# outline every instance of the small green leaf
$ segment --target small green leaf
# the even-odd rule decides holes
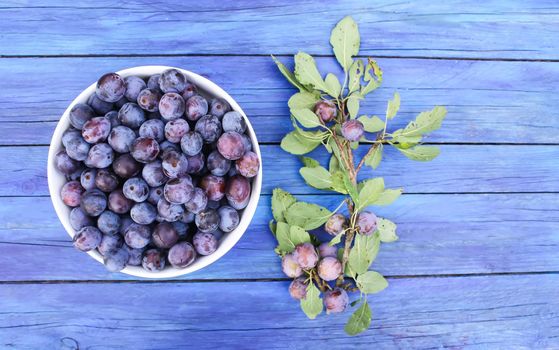
[[[345,231],[342,231],[329,241],[329,246],[333,246],[340,243],[342,238],[345,233]]]
[[[386,113],[386,118],[390,120],[394,118],[400,107],[400,96],[398,92],[397,91],[394,95],[393,99],[388,101],[388,103]]]
[[[354,273],[361,274],[366,272],[378,254],[380,243],[379,235],[377,233],[368,236],[360,234],[355,235],[354,244],[349,253],[348,262],[349,266]]]
[[[378,177],[380,178],[376,178],[364,181],[359,184],[363,186],[359,191],[357,211],[359,211],[375,202],[379,198],[381,194],[384,190],[384,182],[383,178]]]
[[[362,60],[360,59],[355,59],[349,70],[349,74],[348,89],[350,94],[358,90],[360,86],[361,80],[364,73],[364,65]]]
[[[371,117],[363,116],[362,116],[357,119],[358,120],[363,124],[365,131],[372,133],[380,131],[384,129],[385,122],[376,116]]]
[[[292,95],[288,102],[289,109],[304,109],[302,108],[312,109],[320,97],[319,94],[311,93],[312,92],[303,91]]]
[[[320,189],[327,189],[332,187],[331,174],[324,168],[320,166],[315,167],[305,167],[301,168],[299,172],[300,172],[301,176],[305,179],[306,183],[313,187]]]
[[[367,82],[367,85],[361,87],[360,93],[361,97],[366,95],[380,86],[382,82],[382,78],[383,74],[382,71],[375,60],[369,59],[367,66],[365,70],[364,77],[365,82]]]
[[[333,155],[330,157],[329,166],[329,170],[331,174],[333,174],[341,170],[341,165],[338,159],[335,155]]]
[[[348,194],[349,194],[353,201],[357,203],[358,199],[358,193],[356,187],[351,180],[348,174],[344,171],[342,172],[343,176],[344,184],[346,188]]]
[[[299,226],[306,230],[316,229],[326,222],[327,220],[332,214],[328,209],[314,204],[302,202],[297,202],[290,206],[284,214],[288,224]]]
[[[401,188],[399,189],[385,189],[380,195],[371,205],[382,206],[390,205],[391,204],[398,199],[401,194],[402,194],[403,190]]]
[[[334,74],[330,73],[328,73],[325,79],[325,83],[331,93],[331,96],[335,98],[335,97],[339,97],[341,93],[342,87],[338,79]]]
[[[353,142],[350,143],[350,148],[354,150],[358,148],[359,144],[359,142],[357,141]]]
[[[272,213],[275,220],[279,222],[285,221],[284,214],[289,207],[296,202],[296,198],[289,193],[279,188],[275,188],[273,191],[272,200]]]
[[[439,148],[434,146],[427,146],[419,145],[414,147],[405,149],[404,148],[396,147],[398,150],[408,158],[412,160],[421,161],[429,161],[437,157],[440,153]]]
[[[435,106],[431,111],[421,112],[416,118],[416,119],[408,124],[405,129],[400,129],[394,132],[393,135],[394,138],[400,138],[403,136],[407,137],[420,136],[440,128],[441,125],[447,113],[446,108],[441,106]]]
[[[367,294],[372,294],[377,293],[385,289],[388,285],[387,281],[380,273],[373,271],[368,271],[362,274],[359,274],[356,280],[357,285],[361,292]]]
[[[360,97],[352,96],[350,96],[347,100],[346,105],[351,118],[355,118],[358,114],[360,101]]]
[[[365,298],[361,305],[352,315],[345,326],[345,332],[349,335],[353,336],[358,334],[368,329],[370,325],[372,317],[371,311],[366,299]]]
[[[289,237],[292,243],[296,246],[302,243],[306,243],[311,241],[311,239],[309,233],[302,228],[297,226],[291,226],[289,230]]]
[[[382,161],[383,144],[379,144],[377,145],[376,145],[371,153],[366,156],[365,163],[366,165],[371,167],[374,169],[376,169],[380,163],[381,159]]]
[[[314,112],[309,109],[293,109],[295,110],[290,110],[291,113],[296,120],[302,125],[307,128],[312,128],[320,126],[321,124],[318,117]]]
[[[290,238],[289,225],[283,222],[278,222],[277,224],[276,233],[276,237],[278,241],[278,247],[280,251],[289,253],[293,251],[295,247],[293,243]]]
[[[383,218],[377,218],[377,229],[379,232],[381,242],[385,243],[389,243],[398,240],[398,236],[396,235],[396,231],[397,225],[391,221],[387,219]]]
[[[300,158],[303,163],[305,166],[306,167],[312,168],[320,166],[319,162],[311,157],[301,156]]]
[[[276,234],[276,231],[277,225],[275,221],[274,220],[270,220],[269,223],[269,228],[272,233],[274,236],[275,238]]]
[[[271,56],[280,71],[289,82],[300,90],[305,91],[306,89],[296,78],[294,74],[282,63],[275,57],[273,55]]]
[[[311,151],[321,144],[321,140],[311,140],[303,137],[296,131],[292,131],[283,138],[281,142],[281,148],[285,151],[292,154],[299,155],[305,154]]]
[[[347,194],[347,190],[344,181],[344,176],[342,171],[338,171],[332,174],[331,172],[332,189],[337,192],[344,194]]]
[[[315,319],[323,310],[323,304],[322,299],[320,296],[320,292],[313,282],[310,282],[307,288],[307,292],[305,298],[301,300],[300,304],[303,311],[309,319]]]
[[[330,41],[336,58],[345,71],[349,69],[352,63],[352,56],[356,56],[359,51],[360,41],[360,37],[357,24],[349,15],[340,21],[333,29],[331,34]]]
[[[295,64],[295,76],[299,82],[305,85],[310,85],[316,89],[329,93],[329,90],[317,68],[313,57],[303,52],[299,52],[294,56]]]

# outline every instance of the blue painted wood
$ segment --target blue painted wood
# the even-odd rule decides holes
[[[441,155],[430,163],[417,163],[407,159],[396,150],[388,147],[385,153],[386,158],[375,172],[365,166],[361,176],[386,176],[386,187],[403,187],[407,193],[500,192],[559,192],[559,165],[556,160],[559,156],[559,148],[555,146],[543,146],[441,145]],[[0,157],[3,161],[0,176],[0,196],[13,195],[19,196],[36,195],[48,195],[46,172],[47,146],[35,146],[33,147],[0,147]],[[264,178],[263,193],[270,193],[276,187],[282,187],[291,192],[298,194],[318,193],[323,194],[330,194],[330,192],[313,189],[306,185],[298,171],[302,165],[297,157],[288,154],[276,145],[262,145]],[[315,150],[309,154],[325,164],[329,158],[325,150]],[[356,151],[360,157],[367,151],[364,145]]]
[[[436,2],[343,1],[317,6],[317,2],[233,2],[136,1],[126,3],[66,1],[35,4],[25,1],[7,0],[0,4],[0,71],[4,85],[0,99],[0,229],[0,348],[36,349],[55,348],[269,348],[504,348],[553,349],[559,347],[557,290],[558,204],[557,158],[558,62],[536,62],[559,59],[555,29],[558,5],[551,0],[534,1]],[[72,248],[51,207],[46,188],[46,148],[11,145],[47,145],[57,119],[72,98],[104,72],[145,64],[164,64],[180,66],[204,74],[229,91],[248,112],[262,142],[277,144],[264,146],[265,192],[248,233],[230,253],[211,267],[180,280],[163,283],[139,283],[118,274],[107,274],[102,266]],[[328,37],[331,26],[345,14],[353,14],[362,27],[362,53],[386,57],[379,60],[385,72],[385,85],[362,106],[362,113],[383,114],[386,101],[396,89],[402,96],[402,111],[393,126],[402,127],[413,115],[436,104],[447,105],[450,113],[444,128],[427,141],[458,144],[442,146],[442,156],[431,164],[413,164],[391,152],[378,171],[391,187],[404,186],[409,193],[392,206],[377,211],[399,223],[400,242],[384,246],[372,267],[387,275],[408,276],[390,280],[390,289],[372,297],[373,327],[358,338],[346,338],[342,327],[348,315],[308,321],[286,293],[288,281],[267,281],[283,277],[268,228],[270,190],[277,185],[304,195],[303,199],[333,208],[340,198],[307,188],[297,174],[298,161],[280,150],[277,143],[288,130],[286,101],[294,91],[278,73],[267,54],[294,54],[299,48],[329,56]],[[8,55],[97,55],[104,57],[4,58]],[[336,66],[331,56],[316,60],[326,72]],[[489,60],[410,59],[415,56],[450,58],[480,58]],[[442,277],[447,275],[488,273],[481,277]],[[458,192],[483,192],[479,194],[452,194]]]
[[[323,347],[330,349],[391,349],[395,348],[408,349],[496,349],[556,349],[559,343],[559,329],[557,288],[559,276],[555,274],[533,275],[437,278],[389,279],[389,289],[369,297],[373,313],[372,327],[360,336],[349,338],[342,331],[349,314],[321,316],[314,320],[307,320],[297,304],[287,293],[288,282],[214,283],[80,284],[42,284],[0,285],[2,304],[0,323],[0,347],[21,349],[36,349],[59,348],[61,340],[78,346],[69,348],[175,349],[180,348],[213,349],[297,349]]]
[[[331,54],[328,42],[331,27],[345,15],[353,15],[358,22],[362,33],[361,53],[371,55],[448,57],[558,59],[559,51],[555,28],[559,19],[557,2],[552,0],[528,1],[467,1],[395,2],[387,0],[368,2],[357,0],[329,2],[326,8],[321,2],[265,1],[186,1],[176,0],[160,2],[144,0],[116,4],[107,0],[92,2],[63,0],[38,6],[22,0],[8,0],[1,3],[0,16],[7,19],[0,26],[0,55],[117,54],[271,54],[291,54],[302,48],[312,53]]]
[[[483,194],[479,195],[404,195],[392,206],[373,209],[378,214],[394,220],[398,225],[399,242],[384,244],[373,267],[386,275],[433,275],[483,273],[498,273],[558,271],[559,227],[558,194]],[[72,247],[69,238],[59,222],[48,198],[15,197],[11,198],[0,198],[0,266],[11,266],[1,269],[0,281],[133,279],[121,274],[109,274],[103,266]],[[268,222],[271,218],[269,196],[263,196],[250,226],[242,239],[226,256],[210,267],[180,279],[211,279],[284,278],[279,260],[273,251],[276,243],[268,229]],[[300,200],[317,203],[334,210],[342,199],[338,196],[299,196]]]
[[[391,130],[402,127],[420,111],[427,110],[438,104],[447,106],[449,113],[443,128],[428,138],[432,142],[488,143],[557,143],[559,101],[554,89],[559,85],[559,62],[507,62],[395,59],[380,59],[379,63],[385,71],[383,87],[367,97],[361,108],[361,113],[384,115],[387,101],[397,89],[400,93],[402,101],[401,113],[391,123]],[[69,103],[87,86],[105,72],[141,65],[160,64],[178,66],[203,74],[227,90],[241,105],[248,114],[260,140],[264,142],[279,142],[284,135],[291,130],[287,101],[294,90],[279,73],[270,57],[158,57],[2,59],[0,67],[3,80],[13,82],[0,96],[0,145],[25,144],[48,144],[57,121]],[[324,72],[339,69],[334,58],[320,58],[317,63]],[[36,81],[55,82],[56,88],[47,88]],[[292,57],[285,57],[281,60],[291,66]]]

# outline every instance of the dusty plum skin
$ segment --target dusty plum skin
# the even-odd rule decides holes
[[[109,271],[118,272],[127,266],[139,266],[148,272],[159,272],[167,267],[184,268],[203,256],[213,254],[218,248],[221,240],[239,227],[244,209],[251,197],[252,180],[260,171],[260,160],[253,149],[248,123],[242,114],[233,110],[227,100],[208,95],[191,82],[179,69],[169,69],[151,76],[134,76],[122,77],[116,73],[107,73],[98,80],[95,92],[86,98],[87,102],[75,105],[70,112],[70,126],[63,134],[61,141],[63,147],[55,157],[55,167],[67,179],[60,192],[63,203],[70,208],[70,225],[79,232],[74,241],[76,248],[85,251],[97,250]],[[295,261],[295,273],[303,273]]]

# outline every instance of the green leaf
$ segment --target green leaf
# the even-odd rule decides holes
[[[292,243],[296,246],[302,243],[306,243],[311,241],[311,239],[309,233],[302,228],[297,226],[291,226],[289,230],[289,237]]]
[[[353,63],[350,68],[349,72],[348,89],[350,94],[359,89],[362,77],[364,73],[364,65],[362,60],[360,59],[355,59]]]
[[[281,142],[281,148],[285,151],[292,154],[299,155],[305,154],[311,151],[321,144],[321,140],[311,140],[302,136],[296,131],[292,131],[283,138]]]
[[[275,220],[279,222],[285,221],[284,215],[286,211],[290,206],[296,202],[296,198],[289,193],[279,188],[275,188],[273,191],[272,200],[272,213]]]
[[[296,78],[294,74],[282,63],[275,57],[273,55],[271,56],[280,71],[289,82],[300,90],[305,91],[306,89]]]
[[[292,124],[294,128],[296,133],[302,138],[306,140],[314,141],[318,141],[321,143],[325,138],[329,136],[329,133],[326,131],[308,131],[301,128],[296,123],[294,118],[292,118]]]
[[[328,73],[325,79],[325,83],[331,93],[331,97],[336,97],[340,96],[342,88],[342,87],[338,79],[334,74],[330,73]]]
[[[276,237],[278,241],[278,247],[281,252],[286,252],[288,253],[293,251],[295,247],[293,243],[290,238],[289,225],[283,222],[278,222],[276,230]]]
[[[333,174],[341,170],[342,170],[341,165],[338,159],[335,155],[333,155],[330,157],[329,166],[329,170],[331,174]]]
[[[398,199],[401,194],[402,194],[403,190],[401,188],[399,189],[385,189],[380,195],[371,205],[382,206],[390,205],[391,204]]]
[[[360,41],[360,37],[357,24],[349,15],[340,21],[333,29],[331,34],[330,41],[336,58],[345,71],[349,69],[352,63],[352,56],[356,56],[359,51]]]
[[[354,202],[358,202],[358,193],[356,187],[353,183],[349,177],[349,176],[346,171],[342,172],[343,176],[344,184],[348,194],[350,194],[350,196]]]
[[[327,189],[332,187],[331,174],[324,167],[319,166],[315,167],[305,167],[301,168],[299,172],[300,172],[301,176],[305,179],[306,183],[313,187],[320,189]]]
[[[312,128],[320,126],[321,124],[318,117],[314,112],[309,109],[293,109],[295,110],[290,110],[291,113],[295,119],[305,127],[310,128]]]
[[[385,122],[376,116],[371,117],[363,116],[362,116],[357,119],[358,120],[363,124],[365,131],[372,133],[380,131],[384,129]]]
[[[383,144],[378,144],[373,150],[370,154],[368,154],[365,160],[365,164],[368,166],[373,167],[371,168],[376,169],[380,163],[381,159],[382,161]]]
[[[416,118],[416,119],[408,124],[405,129],[400,129],[394,132],[393,135],[396,138],[402,137],[421,136],[425,134],[440,128],[441,125],[447,113],[446,108],[441,106],[435,106],[431,111],[421,112]]]
[[[384,182],[383,178],[377,178],[372,179],[364,181],[359,185],[362,185],[361,189],[359,190],[357,211],[359,211],[369,205],[370,205],[376,201],[384,190]]]
[[[333,246],[341,242],[341,239],[345,233],[345,231],[342,231],[329,241],[329,246]]]
[[[274,236],[275,238],[276,234],[276,231],[277,225],[275,221],[274,220],[270,220],[269,223],[269,228],[272,233]]]
[[[358,334],[368,329],[370,325],[372,317],[371,311],[366,299],[365,298],[361,305],[352,315],[345,326],[345,332],[349,335],[353,336]]]
[[[379,273],[375,271],[368,271],[364,273],[357,276],[356,282],[358,287],[362,293],[368,294],[372,294],[377,293],[385,289],[388,285],[387,280]]]
[[[427,146],[419,145],[414,147],[405,149],[396,146],[397,149],[408,158],[412,160],[421,161],[429,161],[437,157],[440,153],[439,147],[433,146]]]
[[[314,204],[302,202],[297,202],[290,206],[285,213],[285,218],[289,224],[299,226],[306,230],[311,230],[319,227],[327,221],[327,219],[333,214],[328,209]]]
[[[305,91],[294,94],[291,97],[288,101],[288,105],[290,109],[304,109],[302,108],[312,109],[320,97],[319,94],[309,92]]]
[[[344,176],[342,171],[337,171],[331,175],[332,189],[337,192],[344,194],[348,194],[344,181]]]
[[[312,158],[311,157],[301,156],[300,158],[303,163],[306,167],[312,168],[320,166],[319,162]]]
[[[358,148],[359,144],[359,142],[357,141],[353,142],[350,143],[350,148],[354,150]]]
[[[293,251],[297,245],[303,243],[310,242],[311,239],[309,234],[305,230],[300,227],[296,226],[290,226],[283,222],[278,222],[276,231],[278,235],[276,235],[279,245],[278,247],[281,252],[289,253]]]
[[[307,288],[307,292],[305,298],[301,300],[300,304],[303,311],[309,319],[315,319],[323,310],[323,304],[322,299],[320,296],[320,292],[313,282],[310,282]]]
[[[400,96],[398,92],[397,91],[394,95],[393,99],[388,101],[388,103],[386,113],[386,118],[390,120],[394,118],[400,107]]]
[[[310,85],[316,89],[329,93],[329,90],[327,86],[317,68],[313,57],[303,52],[299,52],[294,56],[295,64],[295,76],[299,82],[305,85]]]
[[[365,82],[367,82],[367,85],[361,87],[360,92],[361,97],[366,95],[380,86],[382,82],[382,75],[383,75],[382,71],[375,60],[369,59],[367,66],[365,70],[364,77]]]
[[[355,235],[354,246],[351,248],[348,259],[348,263],[350,268],[354,273],[361,274],[366,272],[376,257],[380,244],[379,236],[377,233],[368,236],[360,234]]]
[[[401,147],[404,148],[409,148],[422,141],[422,137],[421,135],[417,136],[410,136],[402,135],[397,133],[392,135],[392,141],[400,143],[401,146],[405,146],[410,145],[410,147]]]
[[[351,96],[347,99],[346,105],[351,118],[355,118],[357,116],[359,109],[360,98],[361,97]]]
[[[383,218],[377,218],[377,230],[379,231],[379,235],[381,242],[385,243],[389,243],[398,240],[398,236],[396,235],[396,231],[397,225],[391,221],[387,219]]]

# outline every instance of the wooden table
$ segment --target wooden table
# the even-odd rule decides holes
[[[399,348],[559,349],[559,17],[559,4],[555,0],[525,1],[332,1],[329,5],[316,1],[52,1],[3,0],[0,6],[0,335],[1,349],[174,349]],[[265,184],[257,213],[247,233],[232,251],[211,267],[183,278],[164,281],[148,281],[110,273],[86,255],[75,250],[53,211],[47,189],[46,164],[48,144],[58,119],[72,98],[103,73],[133,66],[154,64],[178,66],[203,74],[227,90],[246,110],[262,144]],[[375,56],[386,74],[383,87],[374,93],[361,108],[365,114],[384,114],[385,102],[397,89],[402,97],[402,109],[393,127],[401,127],[420,111],[437,104],[447,106],[449,113],[443,128],[427,140],[440,146],[443,154],[431,163],[413,163],[390,150],[377,172],[390,187],[404,186],[406,193],[396,203],[377,212],[398,222],[400,241],[383,247],[373,267],[388,277],[390,288],[369,298],[374,312],[371,330],[351,339],[342,332],[348,314],[308,320],[287,293],[288,280],[283,277],[267,225],[270,218],[270,192],[279,185],[300,198],[333,208],[340,198],[308,188],[297,173],[298,159],[281,151],[278,143],[290,127],[286,101],[294,91],[278,73],[269,53],[291,64],[291,56],[300,49],[315,55],[323,71],[335,66],[328,42],[330,28],[347,13],[358,21],[362,37],[362,56]]]

